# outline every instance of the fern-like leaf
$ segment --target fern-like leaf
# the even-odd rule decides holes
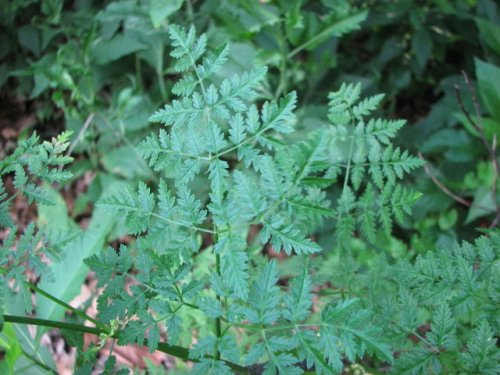
[[[305,319],[310,315],[310,309],[312,305],[311,282],[310,278],[306,270],[304,270],[299,277],[295,278],[292,283],[290,289],[290,293],[286,295],[284,300],[285,304],[285,308],[283,312],[283,317],[292,322],[296,323]]]
[[[487,321],[486,320],[482,320],[479,326],[474,330],[473,335],[467,344],[467,352],[460,354],[460,364],[467,373],[473,373],[489,375],[500,373],[500,350],[495,342],[497,341]]]

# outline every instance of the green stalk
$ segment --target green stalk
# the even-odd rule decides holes
[[[75,308],[54,296],[35,285],[30,283],[26,283],[27,286],[35,291],[39,294],[54,302],[59,305],[72,312],[76,315],[94,324],[98,327],[105,330],[109,328],[104,324],[91,317],[84,312]]]
[[[73,331],[93,334],[98,336],[103,333],[107,333],[108,331],[99,328],[70,323],[56,321],[50,320],[27,317],[22,316],[2,315],[5,322],[24,324],[48,327],[69,330]]]
[[[92,334],[98,336],[102,334],[109,334],[109,330],[96,327],[90,327],[82,325],[70,323],[20,316],[3,315],[3,320],[10,323],[41,326],[73,331]],[[189,358],[189,349],[180,346],[170,345],[161,341],[158,345],[157,350],[183,360],[186,361],[196,361]],[[248,374],[248,370],[243,366],[224,360],[225,364],[235,371],[242,374]],[[119,331],[110,337],[118,339],[119,335]],[[145,340],[144,345],[147,345],[147,340]],[[208,356],[207,356],[207,358],[213,358]]]
[[[136,54],[135,57],[135,62],[136,80],[138,85],[142,93],[144,90],[144,86],[142,78],[142,73],[141,62],[138,54]]]
[[[193,6],[191,0],[186,0],[185,5],[186,3],[186,10],[188,17],[189,22],[192,24],[194,23],[194,15]]]
[[[279,39],[281,60],[279,68],[280,74],[279,83],[275,93],[275,99],[278,100],[282,93],[287,91],[287,61],[289,60],[287,56],[287,48],[285,39],[281,36]],[[283,34],[285,30],[281,30]]]
[[[156,71],[158,81],[161,95],[162,96],[162,100],[165,101],[167,100],[167,94],[165,85],[164,81],[163,70],[164,69],[163,62],[163,45],[162,45],[158,54],[157,68]]]
[[[216,335],[219,340],[222,336],[222,324],[221,317],[217,317],[215,321],[215,325]],[[220,264],[221,260],[220,258],[220,254],[215,254],[216,267],[216,271],[219,276],[221,276],[221,271]],[[214,232],[213,237],[214,243],[218,243],[218,229],[216,224],[214,227]],[[213,356],[217,359],[220,359],[220,353],[218,349],[217,349]],[[220,304],[221,302],[221,296],[217,295],[216,297],[219,302]]]
[[[33,364],[40,367],[49,372],[56,375],[58,374],[57,371],[50,367],[33,356],[29,353],[22,349],[22,351],[23,355],[31,361],[33,362]],[[26,368],[16,370],[20,373],[24,373],[24,371],[29,369],[29,368],[33,366],[33,365],[30,365]]]
[[[222,331],[221,318],[219,317],[217,318],[216,319],[216,336],[220,339],[222,335]],[[220,254],[216,254],[216,271],[219,276],[221,274],[220,269]],[[216,359],[220,359],[220,354],[218,350],[217,351],[215,355]],[[218,294],[216,299],[220,302],[221,302],[221,298]]]

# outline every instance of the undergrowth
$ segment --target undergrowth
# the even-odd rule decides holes
[[[226,63],[230,46],[207,52],[207,37],[174,25],[169,30],[178,78],[171,92],[177,97],[151,116],[150,121],[163,125],[159,132],[150,134],[137,148],[158,176],[158,183],[140,182],[137,186],[127,185],[97,204],[125,219],[127,231],[135,240],[118,248],[108,247],[84,261],[96,275],[100,292],[97,317],[90,317],[23,279],[26,265],[39,273],[48,266],[38,253],[48,254],[60,242],[80,233],[40,234],[30,225],[16,243],[15,229],[2,244],[2,289],[9,285],[24,301],[28,314],[32,309],[29,288],[94,324],[95,328],[22,316],[4,315],[4,321],[62,328],[77,336],[85,332],[99,335],[100,342],[84,351],[81,340],[73,340],[80,352],[78,374],[91,374],[97,352],[109,340],[119,345],[138,344],[194,363],[193,372],[199,374],[261,373],[266,374],[341,373],[348,364],[360,363],[368,370],[381,369],[395,373],[498,373],[500,354],[496,344],[499,302],[498,259],[500,232],[491,230],[472,243],[429,251],[413,260],[393,262],[380,252],[370,268],[351,268],[355,280],[346,287],[331,282],[334,293],[322,293],[329,281],[317,282],[317,262],[335,251],[347,265],[353,255],[352,238],[359,237],[370,247],[381,233],[389,238],[395,221],[402,223],[420,194],[403,183],[403,177],[423,164],[420,159],[393,144],[405,121],[374,117],[384,95],[362,98],[361,85],[345,84],[328,96],[328,120],[298,142],[291,136],[296,125],[297,94],[292,91],[276,101],[263,101],[259,93],[267,74],[264,67],[220,80],[216,74]],[[0,175],[15,174],[14,187],[31,201],[46,204],[42,188],[33,181],[61,182],[71,176],[58,167],[68,163],[66,135],[51,143],[40,144],[32,137],[0,164]],[[280,258],[298,258],[300,271],[285,279],[280,273]],[[13,227],[7,211],[10,198],[1,186],[1,226]],[[315,232],[331,227],[329,249],[315,241]],[[111,354],[102,373],[114,373],[116,359]]]

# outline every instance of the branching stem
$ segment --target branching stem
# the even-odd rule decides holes
[[[41,295],[64,308],[72,312],[76,315],[94,324],[98,327],[103,330],[107,330],[108,328],[106,325],[100,322],[88,315],[84,312],[78,309],[77,309],[61,300],[47,292],[35,285],[31,283],[26,283],[28,287],[32,289]]]
[[[3,320],[10,323],[40,326],[62,329],[68,330],[76,332],[86,333],[98,336],[102,334],[110,334],[109,329],[103,329],[96,327],[92,327],[76,324],[50,320],[33,318],[24,316],[3,315]],[[158,345],[157,350],[183,360],[186,361],[194,361],[189,358],[189,349],[180,346],[170,345],[161,341]],[[248,374],[248,370],[244,367],[228,361],[223,360],[225,364],[235,371],[242,374]],[[119,331],[110,337],[116,339],[119,337]],[[145,340],[145,345],[147,345],[147,340]]]

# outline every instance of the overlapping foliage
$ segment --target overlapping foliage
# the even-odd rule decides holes
[[[28,202],[47,205],[54,204],[46,189],[41,183],[63,182],[71,178],[71,173],[61,168],[71,162],[72,158],[64,154],[69,145],[69,133],[64,133],[50,141],[41,142],[35,134],[20,143],[13,154],[0,161],[0,227],[10,229],[0,247],[1,261],[0,286],[0,302],[4,301],[4,290],[9,283],[14,280],[12,287],[19,290],[26,312],[32,311],[32,304],[30,292],[26,284],[26,272],[28,268],[33,271],[39,276],[43,274],[50,278],[50,267],[42,261],[41,255],[48,256],[53,259],[59,255],[62,245],[73,237],[76,233],[62,233],[49,228],[45,230],[37,230],[34,223],[29,224],[18,239],[17,227],[10,215],[12,201],[22,194]],[[13,175],[12,181],[14,192],[8,192],[4,185],[4,178],[9,175]],[[3,302],[0,307],[3,311]]]
[[[55,256],[76,235],[74,231],[52,231],[30,225],[20,237],[13,228],[0,247],[5,255],[0,279],[6,301],[23,300],[28,313],[31,309],[31,290],[97,326],[94,330],[53,322],[53,326],[65,329],[66,339],[78,348],[78,374],[92,373],[97,352],[110,340],[119,345],[137,343],[194,363],[193,371],[200,374],[251,373],[342,373],[349,364],[362,363],[366,370],[400,373],[498,373],[499,352],[495,341],[498,334],[498,231],[488,231],[473,243],[456,244],[451,228],[458,219],[477,223],[477,218],[489,218],[492,228],[498,215],[496,131],[498,95],[489,79],[498,73],[494,63],[475,60],[480,93],[478,98],[467,81],[473,103],[454,102],[463,109],[442,133],[450,136],[442,143],[439,131],[418,149],[433,157],[447,142],[454,143],[448,161],[465,161],[463,168],[471,168],[472,138],[485,145],[476,174],[464,183],[474,198],[466,218],[439,211],[439,221],[417,219],[450,201],[431,203],[439,189],[416,185],[430,196],[413,191],[406,177],[424,163],[401,146],[401,142],[414,149],[422,135],[399,137],[405,121],[380,118],[382,103],[388,103],[391,111],[398,106],[393,95],[442,76],[427,68],[446,59],[430,52],[452,34],[446,20],[422,17],[437,11],[461,12],[460,25],[469,25],[463,10],[471,5],[435,4],[410,16],[407,6],[397,6],[393,21],[382,13],[393,5],[378,5],[368,13],[344,2],[280,2],[256,5],[229,1],[218,8],[208,35],[197,36],[194,28],[169,25],[171,70],[163,67],[163,49],[169,42],[159,27],[184,3],[178,0],[167,7],[152,3],[112,2],[93,19],[82,49],[77,48],[82,41],[66,28],[64,49],[10,75],[34,77],[33,97],[53,90],[56,103],[63,109],[68,123],[81,128],[71,149],[90,153],[90,165],[103,167],[84,200],[98,200],[98,210],[116,213],[102,237],[128,234],[127,244],[91,252],[85,263],[95,273],[100,289],[97,318],[90,317],[25,280],[26,266],[46,278],[47,262],[60,262]],[[66,135],[51,143],[38,144],[32,137],[0,164],[0,174],[13,182],[14,196],[0,188],[0,226],[14,227],[8,205],[20,193],[30,202],[49,204],[50,193],[34,181],[62,182],[71,176],[59,167],[69,162]],[[366,57],[348,81],[359,78],[372,93],[375,87],[387,87],[387,101],[382,94],[361,98],[361,84],[343,84],[328,96],[328,104],[316,105],[311,98],[325,101],[324,90],[337,86],[319,84],[339,66],[346,67],[335,38],[362,27],[353,44],[369,32],[370,47],[390,29],[413,27],[410,59],[394,34],[377,56]],[[490,21],[481,18],[486,7],[494,19],[494,7],[481,0],[475,20],[490,51],[496,50]],[[104,73],[109,65],[123,73],[125,59],[136,60],[131,87],[123,88]],[[367,65],[385,69],[392,60],[389,85],[362,76]],[[149,118],[160,127],[134,146],[149,131],[144,114],[160,96],[166,104]],[[97,93],[107,85],[118,92],[108,112],[102,110]],[[247,44],[210,49],[222,30],[230,30],[233,39]],[[82,336],[67,333],[69,328],[100,335],[100,342],[84,351]],[[42,324],[27,317],[7,316],[3,339],[15,341],[9,322]],[[45,8],[47,31],[59,24],[62,7]],[[35,26],[20,32],[20,46],[35,49],[27,36],[45,32]],[[261,50],[253,59],[237,58],[254,39]],[[109,183],[107,171],[128,179],[106,191],[101,187]],[[194,3],[200,14],[213,14],[216,2]],[[117,372],[116,358],[110,354],[103,373]],[[435,115],[423,120],[425,134],[433,134],[439,121],[428,125]],[[72,69],[65,58],[77,50],[82,57]],[[155,84],[143,81],[151,67],[156,75]],[[89,164],[81,159],[75,170],[88,170]],[[416,201],[417,220],[407,219]],[[51,78],[56,69],[62,69],[61,82]],[[192,17],[191,1],[185,3],[187,16]],[[490,112],[483,120],[479,102]],[[165,87],[164,76],[172,77],[172,86]],[[84,125],[80,113],[92,112]],[[417,126],[403,134],[416,134],[422,128]],[[99,154],[112,146],[119,146],[109,154]],[[248,68],[250,60],[259,61],[255,69]],[[454,129],[460,121],[468,132]],[[398,238],[391,235],[397,221]],[[437,103],[436,111],[451,104]],[[430,30],[423,23],[438,24]],[[204,26],[204,16],[195,21]],[[146,85],[151,93],[141,95]],[[289,86],[299,91],[287,93]]]

